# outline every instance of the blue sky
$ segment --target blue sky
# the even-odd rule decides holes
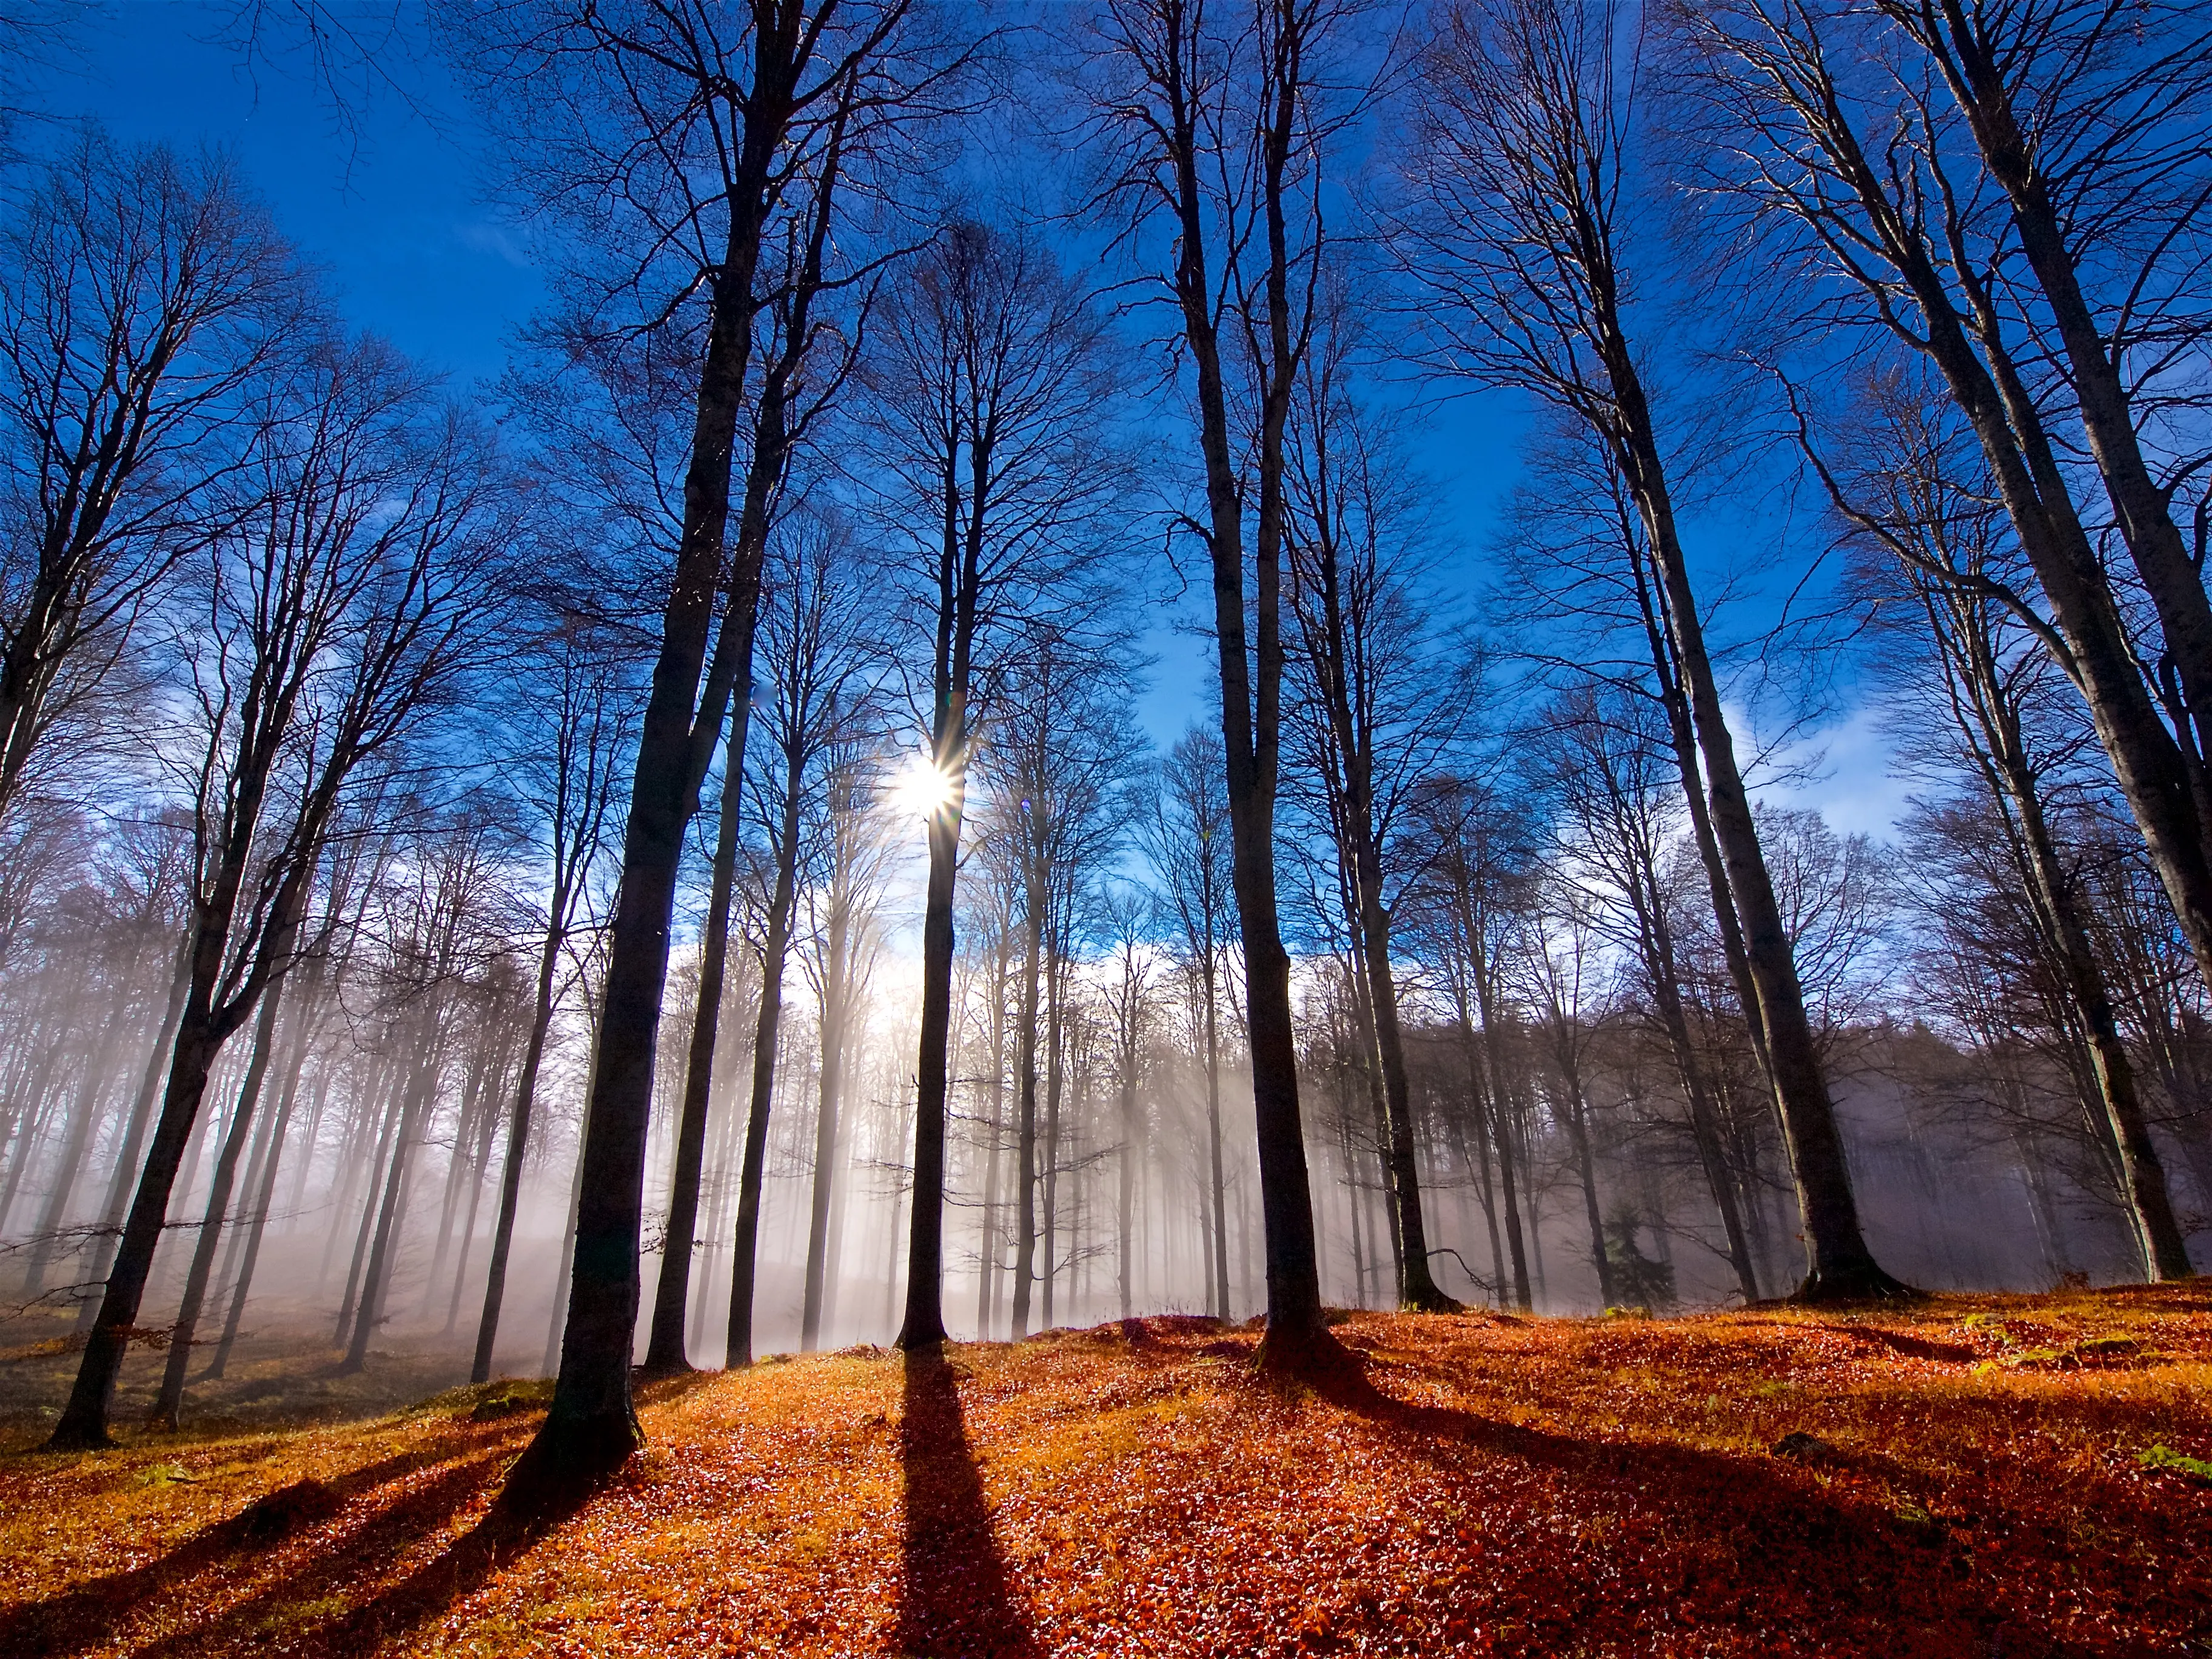
[[[483,131],[431,58],[420,53],[401,70],[410,97],[383,92],[365,101],[356,129],[343,126],[297,62],[246,66],[235,46],[217,39],[234,9],[172,0],[118,0],[101,13],[85,42],[82,73],[51,82],[46,100],[57,116],[95,118],[122,139],[218,147],[231,153],[289,237],[325,269],[349,319],[451,376],[458,389],[498,374],[514,331],[540,302],[544,289],[520,229],[487,201]],[[1439,520],[1462,550],[1455,572],[1469,592],[1481,581],[1481,551],[1494,510],[1518,474],[1518,418],[1509,403],[1490,397],[1451,400],[1411,422],[1417,463],[1439,491]],[[1886,832],[1902,805],[1902,786],[1886,776],[1887,742],[1863,710],[1846,709],[1809,744],[1827,755],[1820,775],[1774,792],[1778,798],[1823,808],[1838,830]],[[1156,664],[1153,683],[1134,712],[1147,733],[1163,747],[1210,710],[1210,643],[1163,616],[1144,641]]]
[[[234,48],[214,40],[232,10],[168,0],[122,0],[108,8],[87,40],[82,75],[52,83],[46,100],[56,115],[90,116],[123,140],[218,147],[233,154],[289,237],[328,270],[349,319],[465,384],[499,372],[512,331],[538,304],[543,289],[514,228],[483,203],[479,131],[434,64],[412,65],[406,78],[436,118],[436,127],[388,92],[369,102],[356,145],[295,64],[246,70]]]

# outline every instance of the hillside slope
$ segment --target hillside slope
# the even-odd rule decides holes
[[[20,1453],[0,1462],[0,1654],[724,1654],[1135,1655],[1361,1654],[2085,1655],[2212,1652],[2212,1285],[2039,1297],[1940,1299],[1903,1313],[1825,1315],[1770,1309],[1665,1322],[1355,1316],[1339,1332],[1366,1356],[1367,1382],[1317,1395],[1271,1390],[1249,1372],[1255,1333],[1173,1318],[953,1350],[933,1364],[870,1350],[786,1361],[647,1389],[649,1449],[622,1482],[541,1536],[481,1524],[501,1471],[536,1422],[537,1384],[455,1391],[375,1421],[148,1438],[91,1458]]]

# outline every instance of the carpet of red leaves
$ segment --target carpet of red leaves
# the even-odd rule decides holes
[[[1364,1357],[1364,1377],[1315,1393],[1254,1375],[1255,1332],[1175,1317],[951,1350],[936,1363],[860,1350],[649,1386],[641,1414],[652,1443],[623,1478],[550,1529],[523,1535],[487,1515],[501,1473],[538,1419],[513,1388],[458,1391],[378,1421],[213,1438],[149,1438],[94,1457],[21,1454],[0,1462],[0,1655],[1173,1655],[1344,1654],[2079,1656],[2212,1653],[2212,1283],[2033,1297],[1947,1297],[1885,1313],[1760,1310],[1667,1322],[1355,1316],[1337,1334]],[[308,1478],[331,1489],[289,1520],[249,1505]]]

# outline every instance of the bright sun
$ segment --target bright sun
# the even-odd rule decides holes
[[[916,752],[902,775],[894,781],[890,793],[894,807],[902,817],[933,817],[951,805],[953,793],[952,779],[936,766],[927,752]]]

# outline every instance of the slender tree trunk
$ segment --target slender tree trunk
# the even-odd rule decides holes
[[[1226,1258],[1225,1173],[1222,1139],[1215,943],[1212,936],[1210,915],[1204,940],[1206,960],[1203,997],[1206,1115],[1216,1275],[1215,1292],[1223,1320],[1232,1318]]]
[[[818,1348],[823,1323],[829,1231],[835,1175],[845,1044],[845,979],[849,920],[842,908],[833,915],[824,945],[819,1015],[820,1070],[801,1324],[801,1351],[812,1352]],[[987,1205],[985,1237],[988,1243],[989,1221]]]
[[[2143,453],[2133,404],[2117,357],[2085,295],[2063,216],[2050,195],[2050,180],[2016,115],[2004,68],[2010,52],[1977,26],[1985,20],[1955,0],[1922,0],[1920,4],[1886,6],[1929,52],[1956,98],[1991,176],[2006,192],[2023,252],[2046,302],[2061,343],[2083,431],[2107,499],[2154,608],[2196,739],[2183,753],[2194,772],[2198,815],[2204,817],[2208,804],[2201,746],[2212,726],[2212,611],[2201,571],[2172,514],[2170,492],[2158,483]]]
[[[1688,1109],[1692,1140],[1722,1223],[1730,1262],[1747,1306],[1761,1299],[1733,1173],[1725,1153],[1722,1126],[1684,1007],[1671,931],[1657,888],[1657,874],[1646,865],[1633,877],[1631,895],[1648,982],[1673,1054]]]
[[[180,939],[165,1010],[154,1031],[147,1061],[116,1156],[86,1284],[105,1285],[138,1171],[139,1155],[155,1102],[160,1096],[166,1067],[172,1058],[174,1035],[191,982],[191,930],[186,929]],[[78,1334],[87,1334],[101,1303],[99,1297],[85,1296],[79,1303]]]
[[[137,1334],[137,1315],[167,1217],[172,1187],[196,1122],[211,1067],[226,1034],[210,1016],[205,993],[195,983],[180,1014],[161,1110],[78,1374],[51,1443],[56,1449],[95,1449],[109,1444],[108,1423],[113,1393],[129,1340]]]
[[[940,723],[936,762],[951,781],[949,805],[928,818],[928,870],[923,931],[923,979],[917,1075],[913,1206],[910,1216],[905,1310],[895,1345],[908,1352],[939,1347],[945,1340],[942,1310],[943,1206],[951,978],[956,943],[953,910],[958,839],[965,790],[964,684],[951,720]]]
[[[1030,871],[1024,921],[1024,954],[1021,1012],[1016,1032],[1018,1078],[1016,1182],[1017,1229],[1011,1334],[1017,1342],[1029,1335],[1032,1288],[1036,1281],[1037,1144],[1037,1054],[1042,996],[1042,951],[1043,927],[1039,881]]]
[[[1476,959],[1470,965],[1483,1027],[1480,1054],[1484,1065],[1476,1079],[1477,1099],[1498,1162],[1505,1237],[1510,1260],[1514,1306],[1526,1313],[1533,1303],[1510,1132],[1506,1061],[1503,1052],[1508,1038],[1491,989],[1492,963]],[[1470,895],[1462,890],[1456,896],[1462,912],[1462,928],[1471,945],[1480,938],[1475,928]],[[1462,1031],[1471,1057],[1477,1052],[1472,1030]],[[1501,1277],[1500,1297],[1504,1297],[1504,1285]],[[1467,1016],[1463,1009],[1460,1014],[1464,1026]]]
[[[1625,340],[1614,336],[1604,346],[1615,398],[1625,416],[1624,465],[1661,580],[1673,642],[1698,736],[1714,833],[1723,854],[1767,1049],[1770,1074],[1804,1215],[1808,1274],[1797,1294],[1803,1300],[1847,1299],[1904,1294],[1905,1289],[1881,1268],[1863,1238],[1841,1138],[1808,1017],[1790,939],[1764,857],[1716,678],[1711,665],[1640,382],[1630,362]]]
[[[1120,1048],[1116,1097],[1120,1145],[1116,1171],[1115,1218],[1117,1252],[1116,1285],[1121,1317],[1126,1320],[1133,1316],[1132,1279],[1133,1206],[1139,1138],[1134,1033],[1125,1029]],[[1210,1310],[1218,1317],[1225,1317],[1225,1307],[1214,1301],[1209,1280]],[[1133,1011],[1123,1011],[1123,1020],[1133,1026]]]
[[[373,1158],[366,1167],[366,1188],[362,1203],[362,1213],[333,1337],[333,1346],[349,1346],[378,1209],[378,1194],[392,1152],[406,1098],[407,1067],[395,1060],[388,1068],[388,1075],[379,1080],[387,1085]]]
[[[980,1239],[977,1340],[988,1340],[994,1328],[998,1285],[1003,1246],[1000,1188],[1005,1125],[1005,1002],[1010,957],[1009,930],[1000,927],[994,953],[990,1030],[990,1117]]]
[[[2154,1281],[2192,1277],[2186,1238],[2174,1212],[2162,1161],[2154,1144],[2107,986],[2032,780],[2016,775],[2007,781],[2033,893],[2068,992],[2078,1012],[2094,1083],[2094,1093],[2106,1121],[2119,1165],[2119,1182],[2131,1229],[2146,1271]]]
[[[498,1060],[493,1066],[479,1118],[477,1138],[471,1156],[467,1206],[460,1231],[459,1255],[454,1267],[447,1312],[441,1334],[449,1339],[458,1329],[459,1311],[463,1299],[492,1144],[500,1122],[499,1103],[504,1096],[503,1085],[513,1051],[510,1030],[502,1042]]]
[[[1054,1322],[1055,1262],[1061,1102],[1064,1076],[1063,1017],[1065,965],[1055,927],[1048,977],[1046,1121],[1042,1165],[1043,1201],[1042,1219],[1042,1328],[1050,1328]]]
[[[0,1192],[0,1237],[5,1237],[6,1224],[19,1189],[31,1165],[57,1102],[55,1092],[48,1088],[71,1035],[69,1024],[64,1022],[41,1059],[25,1092],[26,1105],[20,1115],[21,1126],[9,1175]]]
[[[51,1190],[37,1225],[23,1285],[23,1297],[27,1303],[38,1299],[43,1290],[46,1273],[57,1251],[72,1196],[76,1187],[97,1114],[101,1084],[106,1077],[102,1063],[112,1048],[127,1017],[127,1006],[119,1004],[96,1045],[88,1049],[76,1101],[68,1115],[66,1139],[58,1158]]]
[[[191,1261],[176,1321],[171,1329],[163,1378],[149,1419],[154,1425],[173,1432],[179,1425],[185,1376],[198,1322],[218,1250],[240,1160],[250,1141],[262,1088],[275,1050],[281,986],[264,994],[254,1032],[252,1053],[216,1165],[204,1220]]]
[[[346,1356],[339,1369],[342,1374],[356,1373],[366,1365],[369,1342],[380,1324],[383,1299],[396,1267],[398,1238],[416,1147],[420,1144],[423,1122],[432,1100],[439,1073],[439,1012],[434,1009],[426,1013],[420,1054],[410,1079],[396,1133],[372,1248]]]
[[[453,1139],[449,1150],[436,1241],[416,1319],[423,1322],[430,1318],[447,1256],[453,1245],[453,1223],[460,1201],[464,1173],[476,1170],[467,1152],[468,1142],[476,1136],[480,1123],[488,1124],[495,1115],[488,1107],[489,1093],[496,1093],[496,1068],[485,1034],[480,1034],[470,1054],[455,1120]],[[488,1089],[486,1071],[495,1073]]]
[[[1729,975],[1761,1074],[1772,1090],[1772,1071],[1758,995],[1726,867],[1713,828],[1694,725],[1662,599],[1652,590],[1651,564],[1626,525],[1622,533],[1629,555],[1660,702],[1668,720],[1669,738],[1692,830]]]
[[[726,1364],[734,1370],[752,1362],[752,1328],[759,1221],[782,1004],[782,993],[795,897],[801,794],[805,781],[802,758],[794,750],[785,771],[783,803],[775,850],[776,866],[762,963],[763,983],[754,1051],[750,1102],[744,1146],[732,1265],[732,1286]]]
[[[311,960],[307,981],[298,999],[291,1042],[284,1067],[277,1109],[270,1128],[257,1189],[252,1201],[252,1218],[242,1257],[231,1293],[228,1310],[214,1358],[204,1376],[210,1380],[222,1378],[236,1341],[276,1190],[278,1170],[316,1018],[321,983],[321,957]]]
[[[698,1231],[698,1210],[714,1066],[724,992],[743,796],[743,779],[726,767],[702,947],[699,991],[688,1054],[672,1177],[666,1242],[661,1261],[644,1368],[649,1375],[671,1375],[691,1369],[685,1342],[691,1261]],[[732,717],[733,727],[747,720],[749,699],[741,697]],[[744,740],[733,738],[730,753],[742,755]]]
[[[483,1305],[471,1364],[471,1382],[480,1383],[489,1381],[501,1310],[538,1078],[553,1013],[560,952],[565,933],[565,892],[555,893],[547,933],[542,942],[533,1012],[511,1111],[502,1169],[500,1199],[488,1267]]]

